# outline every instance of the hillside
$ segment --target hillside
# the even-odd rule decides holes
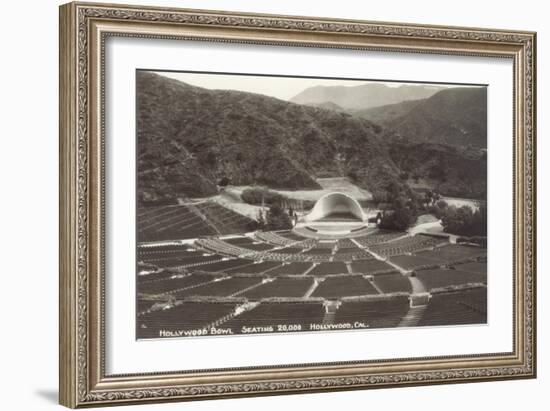
[[[354,111],[352,114],[355,116],[366,119],[375,123],[389,127],[391,127],[391,123],[396,119],[400,118],[407,114],[416,106],[423,103],[425,99],[419,100],[409,100],[394,104],[385,105],[361,110]]]
[[[325,102],[321,103],[313,103],[305,104],[312,107],[316,107],[339,112],[347,112],[347,110],[336,104],[331,102]]]
[[[391,87],[381,83],[372,83],[355,86],[317,86],[308,88],[292,98],[290,101],[300,104],[321,104],[329,102],[348,110],[363,110],[375,107],[399,103],[404,101],[424,99],[430,97],[442,89],[441,87],[426,85],[403,85],[395,87]]]
[[[234,185],[247,185],[260,184],[279,189],[318,189],[315,177],[352,175],[358,185],[376,194],[384,191],[390,181],[402,185],[398,180],[399,171],[390,159],[380,135],[381,128],[369,121],[334,111],[290,103],[262,95],[228,90],[207,90],[140,70],[137,74],[138,161],[139,200],[143,203],[163,201],[174,202],[177,198],[208,196],[216,193],[216,182],[226,176]]]
[[[487,148],[487,91],[485,87],[461,87],[442,90],[429,98],[419,102],[400,116],[380,121],[381,125],[391,129],[397,139],[408,142],[424,142],[437,143],[461,147]]]
[[[401,176],[412,185],[420,180],[425,188],[429,188],[447,196],[486,200],[487,184],[487,159],[485,153],[475,152],[467,152],[458,148],[441,144],[427,143],[413,144],[395,141],[389,143],[389,151],[392,161],[399,167],[402,172]]]

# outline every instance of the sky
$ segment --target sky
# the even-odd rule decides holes
[[[288,101],[296,95],[307,88],[315,86],[355,86],[372,83],[382,83],[392,87],[396,87],[405,84],[411,85],[419,83],[410,83],[375,81],[308,78],[285,77],[223,74],[207,74],[183,72],[167,72],[157,71],[158,74],[171,78],[179,80],[191,85],[211,89],[226,89],[257,93]],[[427,84],[418,84],[425,87]],[[436,85],[441,87],[444,85],[438,84]]]

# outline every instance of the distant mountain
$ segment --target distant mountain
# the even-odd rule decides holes
[[[403,85],[395,87],[391,87],[381,83],[371,83],[355,86],[317,86],[306,89],[294,97],[290,101],[300,104],[320,104],[328,102],[335,104],[347,110],[362,110],[385,105],[400,103],[404,101],[424,99],[430,97],[442,89],[441,87],[429,85]]]
[[[335,111],[295,104],[262,95],[228,90],[209,90],[193,86],[149,72],[139,71],[137,75],[138,165],[139,198],[140,202],[174,201],[178,198],[208,196],[216,193],[216,183],[225,176],[235,185],[260,184],[283,189],[319,189],[315,179],[317,175],[353,176],[357,184],[377,195],[383,195],[385,188],[392,182],[406,189],[405,185],[398,180],[399,170],[391,160],[381,137],[382,128],[366,120]]]
[[[487,91],[485,87],[461,87],[443,90],[431,97],[410,108],[410,110],[401,116],[380,123],[391,129],[396,135],[399,140],[410,142],[423,142],[438,143],[461,147],[470,147],[487,148]]]
[[[357,110],[353,112],[354,116],[360,117],[381,125],[391,127],[392,123],[394,120],[402,117],[410,112],[413,108],[422,103],[425,102],[425,98],[421,100],[409,100],[394,104],[385,105],[361,110]]]

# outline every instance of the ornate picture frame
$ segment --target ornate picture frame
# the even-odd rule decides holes
[[[60,403],[70,408],[136,403],[284,394],[528,378],[536,378],[536,33],[529,32],[313,18],[149,7],[126,6],[77,2],[60,6],[60,364]],[[108,148],[105,144],[105,42],[112,37],[151,39],[196,40],[211,42],[398,52],[432,55],[495,57],[511,60],[513,64],[513,245],[513,351],[486,354],[305,364],[282,366],[248,367],[244,363],[238,368],[108,375],[105,368],[106,332],[105,299],[106,288],[105,213],[105,158]]]

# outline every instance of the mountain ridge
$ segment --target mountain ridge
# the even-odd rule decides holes
[[[401,139],[410,142],[432,142],[441,143],[453,146],[487,148],[487,91],[486,87],[457,87],[443,90],[411,107],[409,111],[402,115],[381,124],[389,128]]]
[[[289,101],[300,104],[321,104],[329,102],[337,105],[347,110],[363,110],[384,105],[399,103],[403,101],[423,99],[431,96],[443,88],[439,86],[425,85],[410,85],[406,84],[394,87],[391,87],[381,83],[370,83],[354,86],[316,86],[307,88],[290,99]]]

